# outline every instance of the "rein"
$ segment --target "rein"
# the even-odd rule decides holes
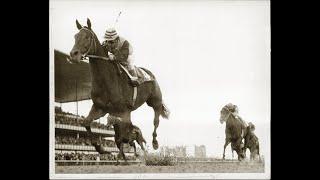
[[[95,53],[97,48],[96,45],[96,41],[94,37],[94,33],[88,29],[83,27],[83,28],[79,30],[85,30],[90,32],[92,36],[91,35],[90,46],[87,51],[87,52],[82,55],[83,58],[88,57],[102,59],[108,61],[112,61],[109,58],[101,56],[93,55],[88,55],[88,54],[90,51],[92,47],[92,44],[94,44],[94,53]]]
[[[106,57],[94,55],[88,55],[89,51],[90,52],[92,45],[93,44],[94,44],[94,48],[93,50],[95,54],[97,48],[96,46],[96,42],[94,33],[90,30],[84,27],[80,29],[80,31],[83,30],[89,31],[91,35],[90,46],[86,52],[86,53],[83,54],[82,57],[81,61],[85,61],[85,57],[94,58],[96,58],[102,60],[108,61],[112,61],[112,60]],[[131,105],[133,107],[135,103],[137,96],[137,86],[133,87],[133,101]],[[119,63],[117,63],[117,68],[118,68],[120,73],[122,72],[120,67],[118,66],[123,66]],[[127,72],[127,73],[129,76],[130,79],[130,73]],[[123,69],[126,71],[126,70],[124,67]],[[121,122],[121,119],[120,120]]]

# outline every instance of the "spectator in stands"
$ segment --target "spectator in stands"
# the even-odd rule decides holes
[[[84,121],[83,118],[79,117],[81,118],[73,118],[65,116],[57,115],[55,117],[55,122],[58,124],[65,124],[70,125],[81,126],[81,125],[83,122]],[[97,128],[104,129],[109,130],[107,129],[112,129],[111,127],[109,128],[105,125],[97,122],[93,122],[92,125],[93,128]]]

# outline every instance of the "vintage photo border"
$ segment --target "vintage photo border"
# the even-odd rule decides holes
[[[264,157],[264,173],[140,173],[129,173],[95,174],[55,174],[55,133],[54,108],[55,104],[54,99],[54,90],[55,86],[54,81],[54,48],[52,42],[53,30],[52,23],[53,19],[52,12],[53,10],[51,6],[49,8],[49,52],[50,56],[49,63],[49,96],[50,104],[49,113],[50,111],[49,118],[50,121],[49,126],[49,177],[51,179],[117,179],[125,179],[129,178],[134,179],[141,179],[145,178],[152,179],[175,179],[173,178],[182,179],[189,179],[193,178],[204,179],[270,179],[271,177],[271,126],[271,118],[270,120],[268,130],[269,128],[269,133],[267,138],[267,145],[268,149],[266,149]],[[270,0],[269,1],[269,7],[270,5]]]

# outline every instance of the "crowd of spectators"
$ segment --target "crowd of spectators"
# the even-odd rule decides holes
[[[55,144],[61,144],[78,145],[85,145],[89,146],[92,145],[91,142],[90,138],[86,138],[82,137],[77,138],[72,136],[55,136]],[[111,147],[115,147],[116,146],[114,141],[102,139],[102,144],[105,146]]]
[[[68,125],[81,126],[84,120],[84,117],[82,116],[77,117],[74,115],[70,113],[63,112],[60,107],[55,107],[55,123],[58,124],[64,124]],[[112,128],[105,125],[104,124],[93,121],[91,124],[91,127],[94,128],[109,130],[113,129]],[[69,115],[71,116],[66,116]]]
[[[55,111],[56,115],[58,112],[58,114],[69,115],[74,115],[74,114],[67,112],[62,111],[61,107],[59,107],[55,106]],[[85,117],[81,116],[82,117],[84,118]]]
[[[117,160],[116,155],[112,154],[91,154],[80,152],[75,152],[63,153],[59,152],[61,153],[55,153],[55,160],[92,160],[96,161],[103,160]],[[64,124],[68,125],[81,126],[84,120],[84,116],[78,116],[78,117],[71,113],[65,112],[59,107],[55,106],[55,123],[58,124]],[[75,145],[92,146],[90,138],[84,137],[65,135],[61,136],[57,135],[55,137],[55,144]],[[92,128],[95,128],[108,130],[112,130],[112,128],[111,127],[107,128],[107,126],[103,124],[96,122],[92,122],[91,125]],[[112,147],[116,147],[116,146],[115,142],[111,140],[101,139],[102,140],[102,144],[103,146]],[[125,157],[129,160],[134,160],[137,158],[134,156],[127,156]]]
[[[117,155],[113,154],[86,154],[82,152],[81,153],[77,152],[72,152],[70,153],[55,153],[55,160],[96,160],[94,161],[101,160],[111,160],[109,161],[117,160]],[[127,160],[136,160],[136,157],[134,156],[126,156]]]

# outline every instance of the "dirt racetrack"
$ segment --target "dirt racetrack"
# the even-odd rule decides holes
[[[264,173],[264,163],[242,162],[228,162],[230,163],[222,162],[205,162],[207,163],[200,162],[195,163],[180,163],[174,166],[147,166],[143,164],[125,165],[116,166],[112,165],[97,165],[75,166],[55,166],[56,174],[75,174],[106,173]]]

